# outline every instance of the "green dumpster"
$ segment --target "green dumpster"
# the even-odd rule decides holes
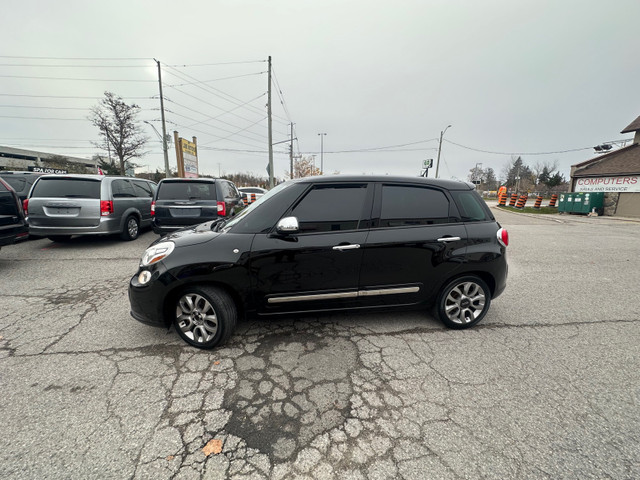
[[[573,198],[573,203],[571,211],[571,213],[583,213],[584,207],[583,208],[584,202],[584,193],[581,193],[575,192],[572,194]]]
[[[584,194],[584,200],[582,204],[581,213],[589,213],[593,211],[593,208],[600,216],[603,212],[604,192],[588,192]]]
[[[567,198],[569,194],[565,193],[561,193],[559,196],[558,203],[558,212],[567,212],[566,208],[567,202]]]

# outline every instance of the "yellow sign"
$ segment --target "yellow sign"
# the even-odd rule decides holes
[[[185,139],[181,139],[182,149],[184,153],[189,154],[195,157],[196,155],[196,144],[189,141]]]

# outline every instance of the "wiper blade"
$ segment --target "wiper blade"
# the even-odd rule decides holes
[[[226,219],[224,218],[221,218],[214,220],[211,225],[211,230],[216,232],[219,231],[222,226],[226,223]]]

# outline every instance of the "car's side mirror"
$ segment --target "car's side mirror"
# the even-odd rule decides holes
[[[276,230],[278,234],[286,235],[296,233],[299,231],[299,226],[297,217],[287,217],[283,218],[277,223]]]

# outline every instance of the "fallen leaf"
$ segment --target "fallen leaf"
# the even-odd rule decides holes
[[[212,439],[204,446],[202,450],[206,457],[212,454],[218,455],[217,454],[221,453],[222,449],[222,441],[217,439]]]
[[[219,365],[220,363],[220,361],[214,361],[214,365]]]
[[[174,460],[173,459],[176,457],[172,455],[169,456],[165,459],[168,461]]]

